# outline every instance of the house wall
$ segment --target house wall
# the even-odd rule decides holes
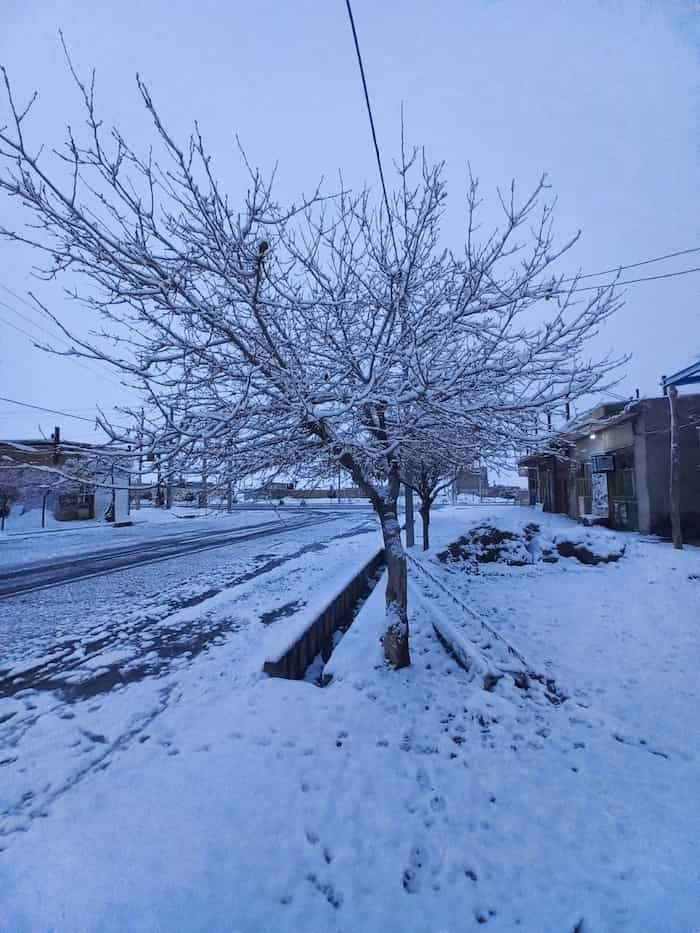
[[[670,535],[670,419],[668,398],[662,397],[635,402],[628,420],[606,428],[590,429],[597,436],[580,438],[568,455],[571,459],[566,489],[568,505],[556,504],[559,510],[567,511],[571,518],[580,518],[576,479],[579,464],[589,461],[594,455],[615,453],[632,448],[634,455],[634,491],[639,532]],[[700,393],[678,396],[679,441],[681,466],[680,475],[681,522],[684,536],[690,539],[700,539],[700,429]],[[531,491],[539,486],[540,498],[548,476],[552,475],[552,458],[543,457],[529,459]],[[600,406],[590,417],[595,420],[620,414],[623,406]],[[554,468],[557,473],[567,467],[566,460],[560,460]],[[618,496],[617,503],[630,500]],[[630,513],[630,525],[635,517]]]
[[[48,489],[47,505],[58,521],[66,521],[95,517],[101,518],[108,507],[114,501],[117,518],[124,519],[129,512],[129,474],[132,464],[126,455],[118,463],[102,458],[94,462],[90,458],[99,458],[98,450],[90,450],[85,457],[80,457],[71,452],[60,454],[54,463],[54,445],[26,441],[26,448],[33,444],[33,449],[23,449],[11,444],[0,444],[0,488],[6,487],[17,490],[19,497],[13,508],[22,513],[41,506]]]
[[[649,532],[666,536],[670,534],[670,416],[668,400],[664,398],[648,400],[640,426],[646,453],[646,476],[649,495]],[[678,396],[677,405],[679,427],[681,524],[684,536],[696,538],[700,536],[700,437],[696,424],[700,427],[700,395]]]
[[[649,509],[646,482],[644,475],[646,459],[642,438],[638,436],[634,419],[608,427],[594,430],[595,438],[585,437],[576,442],[575,459],[580,462],[588,462],[594,455],[608,454],[633,447],[635,466],[635,487],[637,503],[639,527],[642,532],[648,531],[648,517]],[[578,515],[578,502],[576,498],[574,515]]]
[[[633,446],[635,442],[635,436],[631,422],[625,422],[596,432],[596,439],[584,438],[576,442],[576,458],[581,461],[590,460],[591,456],[608,453],[617,449]]]
[[[61,473],[53,472],[53,462],[50,454],[37,454],[32,460],[26,452],[19,452],[17,460],[11,459],[6,450],[0,450],[0,488],[16,491],[18,497],[12,509],[20,514],[42,507],[45,501],[47,509],[59,520],[75,517],[72,513],[67,514],[60,501],[62,496],[78,494],[84,487],[80,484],[66,479]]]
[[[582,462],[597,454],[609,453],[629,447],[634,447],[635,465],[635,483],[640,533],[670,535],[670,507],[669,494],[670,472],[670,418],[668,401],[665,397],[641,401],[636,419],[596,432],[596,439],[585,438],[576,443],[576,458]],[[694,422],[700,426],[700,395],[678,396],[678,410],[681,469],[681,517],[683,532],[687,537],[700,537],[700,436]]]

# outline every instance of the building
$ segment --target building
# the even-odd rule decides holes
[[[50,439],[16,439],[0,440],[0,514],[5,522],[16,512],[25,513],[34,509],[42,509],[42,522],[48,512],[58,521],[80,520],[106,517],[114,521],[123,520],[129,513],[128,495],[131,463],[131,454],[108,447],[61,440],[60,432],[57,427]]]
[[[466,468],[460,469],[456,477],[454,487],[456,495],[463,493],[477,493],[480,495],[485,495],[488,489],[488,474],[486,466],[473,466]]]
[[[619,530],[633,530],[667,536],[670,530],[670,422],[669,403],[666,397],[603,404],[568,423],[543,448],[529,452],[519,463],[522,472],[527,473],[530,505],[540,504],[545,511],[558,512],[580,520],[602,523]],[[678,396],[677,405],[679,426],[681,522],[685,536],[700,537],[700,394]]]

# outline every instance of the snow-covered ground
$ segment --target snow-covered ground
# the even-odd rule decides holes
[[[334,586],[377,545],[376,531],[352,534],[359,517],[305,532],[306,538],[255,546],[228,568],[220,551],[199,555],[186,583],[161,575],[161,598],[132,584],[127,598],[97,605],[93,639],[79,638],[67,658],[44,657],[37,672],[25,657],[2,684],[26,683],[25,689],[1,701],[0,804],[0,930],[18,931],[383,931],[437,933],[480,929],[540,933],[689,933],[700,925],[700,792],[698,699],[700,549],[677,551],[652,539],[580,527],[558,517],[502,506],[436,510],[431,552],[412,555],[410,599],[413,665],[398,674],[383,667],[378,641],[384,597],[377,587],[326,667],[330,686],[268,678],[260,672],[266,656]],[[475,524],[514,533],[495,562],[437,558]],[[458,666],[435,637],[434,618],[465,644],[474,663],[470,672]],[[484,690],[483,669],[524,668],[543,681],[504,674]],[[567,540],[593,556],[624,555],[593,567],[568,556]]]
[[[351,511],[343,507],[321,510],[299,507],[254,505],[237,507],[230,513],[176,506],[172,510],[145,508],[131,513],[132,526],[115,527],[109,523],[95,521],[57,522],[43,531],[19,532],[6,532],[0,536],[0,572],[60,558],[76,557],[126,547],[137,547],[166,537],[185,536],[213,531],[219,532],[256,526],[265,523],[276,523],[282,528],[295,517],[311,516],[317,511],[347,513]],[[366,507],[358,510],[352,515],[369,513]]]
[[[19,506],[15,504],[1,534],[0,541],[17,536],[43,536],[52,532],[77,533],[96,528],[108,529],[113,526],[102,518],[69,521],[58,521],[51,511],[47,509],[42,526],[42,510],[38,507],[22,513]],[[167,524],[180,518],[211,517],[222,513],[211,510],[181,505],[177,505],[170,509],[155,508],[147,504],[138,509],[132,508],[128,520],[138,524],[150,523],[159,524]]]

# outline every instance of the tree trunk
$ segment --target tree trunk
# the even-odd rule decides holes
[[[673,547],[680,550],[683,546],[681,525],[680,502],[680,451],[678,433],[676,404],[677,398],[677,387],[671,384],[668,388],[668,393],[670,413],[670,486],[669,490],[670,502],[670,516]]]
[[[420,508],[420,513],[422,521],[422,530],[423,548],[424,552],[430,548],[429,536],[430,510],[432,504],[428,501],[422,500]]]
[[[386,594],[386,629],[383,638],[384,657],[394,668],[399,669],[410,665],[407,595],[407,559],[402,545],[400,529],[395,504],[383,504],[378,511],[382,529],[388,574]]]
[[[404,484],[406,522],[405,520],[406,532],[406,544],[409,548],[415,546],[415,531],[414,514],[413,491],[411,486]]]
[[[338,455],[338,461],[350,474],[359,487],[367,494],[381,525],[388,575],[386,593],[386,626],[382,641],[385,658],[396,670],[410,665],[407,593],[407,559],[402,543],[400,526],[397,515],[397,503],[400,492],[400,477],[398,464],[394,464],[390,473],[388,486],[389,492],[381,494],[347,451]]]

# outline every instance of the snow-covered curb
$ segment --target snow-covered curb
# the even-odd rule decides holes
[[[360,555],[354,560],[344,566],[342,572],[330,576],[325,587],[316,596],[314,601],[297,614],[293,623],[280,630],[278,637],[268,642],[265,664],[271,666],[278,665],[287,653],[300,643],[325,613],[332,609],[334,603],[341,598],[345,590],[352,586],[359,577],[370,574],[372,568],[381,557],[381,551],[372,556],[369,561]]]

